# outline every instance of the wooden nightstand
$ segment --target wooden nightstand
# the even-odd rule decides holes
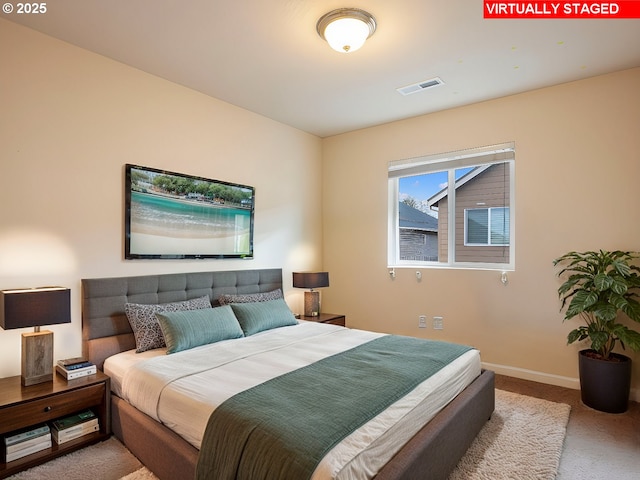
[[[299,318],[303,320],[310,321],[332,324],[342,326],[346,326],[346,319],[344,315],[327,313],[320,313],[319,316],[307,316],[301,315]]]
[[[99,371],[93,375],[68,381],[58,374],[54,374],[54,381],[25,387],[21,386],[21,376],[4,378],[0,379],[0,436],[13,431],[48,422],[55,419],[79,412],[88,408],[92,409],[99,419],[100,430],[59,445],[53,443],[52,447],[7,463],[0,462],[0,478],[4,478],[26,469],[94,443],[107,439],[111,433],[110,403],[110,378]],[[4,448],[4,444],[0,442],[0,448]]]

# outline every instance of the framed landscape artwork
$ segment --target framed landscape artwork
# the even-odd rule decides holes
[[[253,258],[253,235],[255,188],[248,186],[134,165],[125,164],[125,259],[156,259]]]

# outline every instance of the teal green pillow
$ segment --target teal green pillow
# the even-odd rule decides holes
[[[263,302],[243,303],[235,303],[230,305],[245,335],[248,336],[266,330],[285,326],[294,325],[298,323],[293,314],[286,303],[283,299],[277,299]]]
[[[203,345],[229,339],[244,337],[243,332],[230,306],[187,311],[167,312],[155,313],[163,334],[167,348],[167,354],[173,353]]]

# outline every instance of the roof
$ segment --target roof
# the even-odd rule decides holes
[[[458,179],[456,180],[455,185],[456,190],[485,171],[493,165],[489,164],[490,165],[482,165],[474,168]],[[427,204],[431,207],[433,205],[437,205],[439,201],[446,197],[448,194],[448,188],[446,185],[444,188],[435,194],[427,200]]]
[[[421,230],[436,232],[438,231],[438,219],[402,202],[399,202],[399,227],[401,228]]]

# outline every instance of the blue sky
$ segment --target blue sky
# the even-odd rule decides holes
[[[441,190],[447,185],[448,175],[447,171],[433,173],[399,178],[399,200],[401,201],[408,196],[410,196],[418,201],[423,201],[429,198]],[[471,168],[456,169],[455,175],[457,179],[473,169]]]
[[[425,200],[441,190],[447,184],[447,172],[437,172],[430,174],[419,175],[408,177],[401,177],[399,180],[399,192],[400,200],[403,200],[407,195],[419,201]]]

